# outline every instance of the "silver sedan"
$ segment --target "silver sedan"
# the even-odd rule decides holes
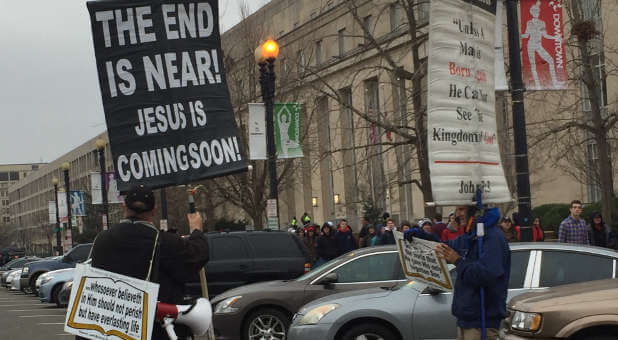
[[[288,336],[289,340],[339,339],[344,340],[404,339],[408,340],[449,339],[456,339],[456,322],[451,313],[452,294],[428,289],[422,284],[413,281],[389,287],[370,289],[333,295],[312,302],[302,307],[294,317]],[[616,277],[616,262],[618,255],[616,251],[594,247],[552,243],[519,243],[511,245],[512,255],[512,263],[509,286],[509,298],[525,292],[571,283]],[[455,280],[455,273],[453,269],[450,276]]]

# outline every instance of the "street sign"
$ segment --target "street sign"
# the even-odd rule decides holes
[[[160,229],[164,231],[168,231],[168,223],[167,219],[161,219],[160,222]]]
[[[280,226],[279,227],[279,223],[277,213],[277,200],[275,199],[268,199],[267,202],[267,227],[270,229],[274,229],[278,230]]]

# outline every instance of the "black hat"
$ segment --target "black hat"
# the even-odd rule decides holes
[[[148,188],[143,185],[136,185],[131,188],[127,193],[125,197],[125,204],[127,208],[138,213],[147,212],[153,210],[155,206],[155,198],[153,192]]]

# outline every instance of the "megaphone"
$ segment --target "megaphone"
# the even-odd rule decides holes
[[[212,324],[212,308],[210,302],[204,298],[198,298],[196,302],[190,305],[175,305],[159,302],[157,304],[155,316],[155,320],[163,323],[163,327],[171,340],[178,340],[173,328],[174,323],[184,324],[190,328],[195,336],[204,336]]]

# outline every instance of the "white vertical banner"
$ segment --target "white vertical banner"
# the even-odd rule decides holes
[[[108,203],[122,203],[123,199],[118,190],[117,181],[113,172],[107,172],[106,175],[107,191],[107,195]],[[101,179],[100,172],[91,172],[90,174],[91,190],[92,204],[102,204],[102,196]]]
[[[439,205],[463,205],[472,204],[477,187],[483,192],[483,203],[504,203],[512,200],[505,178],[500,156],[496,128],[495,104],[494,67],[495,14],[496,0],[432,0],[431,5],[429,35],[428,82],[428,115],[427,130],[430,174],[434,201]]]
[[[249,117],[249,142],[250,160],[267,160],[266,137],[265,108],[264,103],[248,103]]]
[[[67,222],[68,210],[67,206],[68,207],[66,199],[66,192],[64,191],[58,191],[57,196],[58,207],[58,211],[61,222]]]
[[[48,206],[49,224],[55,225],[56,223],[56,212],[55,201],[48,201]]]
[[[504,0],[498,0],[496,4],[495,38],[494,44],[495,54],[494,79],[495,79],[495,91],[504,91],[508,90],[508,86],[506,78],[506,74],[504,65],[505,61],[504,56],[503,39],[503,28]]]

